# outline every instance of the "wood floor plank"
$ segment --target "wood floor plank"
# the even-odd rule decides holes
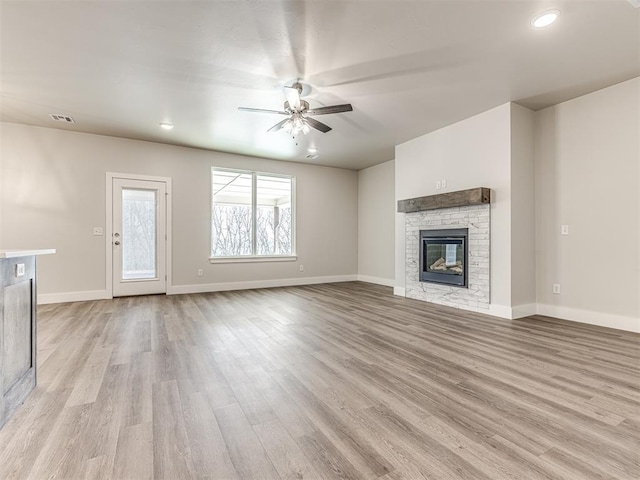
[[[121,425],[121,421],[128,402],[127,397],[123,396],[121,392],[125,391],[129,368],[129,364],[116,364],[107,368],[97,399],[91,406],[87,423],[81,434],[81,451],[85,458],[103,457],[100,472],[106,479],[111,471],[116,451]]]
[[[363,472],[360,472],[338,449],[335,445],[320,432],[316,431],[308,435],[303,436],[297,439],[297,443],[315,468],[320,474],[324,480],[357,480],[371,478]]]
[[[71,389],[48,392],[38,388],[26,402],[37,401],[30,410],[31,405],[23,405],[21,412],[20,420],[16,422],[16,417],[6,424],[1,432],[0,455],[0,478],[6,479],[21,478],[26,478],[43,448],[49,443],[49,437],[58,419],[71,392]]]
[[[143,423],[151,423],[153,419],[152,415],[153,411],[152,398],[153,370],[153,357],[151,352],[142,352],[132,356],[125,391],[126,398],[123,412],[122,425],[131,426]]]
[[[153,442],[153,426],[151,422],[146,423],[141,423],[130,426],[125,426],[120,430],[111,478],[123,480],[152,480],[154,477]]]
[[[291,436],[295,438],[313,433],[315,430],[310,420],[300,409],[296,404],[291,397],[290,398],[279,385],[274,385],[273,387],[263,391],[263,394],[270,405],[277,418],[287,430]]]
[[[640,468],[640,335],[540,316],[511,321],[394,296],[389,288],[357,282],[172,296],[148,296],[42,306],[39,311],[39,386],[0,432],[0,479],[205,479],[212,480],[290,479],[477,480],[638,480]]]
[[[84,468],[82,472],[78,477],[89,480],[110,479],[111,477],[110,473],[108,469],[110,467],[104,465],[109,461],[105,455],[86,459],[83,463]]]
[[[348,460],[368,477],[376,477],[381,476],[393,470],[393,465],[380,455],[376,448],[369,442],[367,438],[349,428],[333,410],[315,394],[309,390],[292,375],[286,372],[278,372],[276,377],[279,384],[288,393],[322,433],[333,442]]]
[[[191,478],[192,467],[191,458],[186,430],[182,413],[182,407],[177,382],[173,380],[153,383],[153,456],[154,478],[161,480],[181,480]]]
[[[494,477],[485,474],[467,459],[462,457],[449,445],[440,443],[429,435],[404,419],[395,414],[392,409],[385,406],[377,406],[367,410],[375,419],[389,430],[403,437],[409,444],[414,444],[413,448],[424,457],[428,458],[428,463],[434,470],[437,476],[443,478],[454,478],[474,480],[489,480]]]
[[[613,480],[621,478],[619,474],[609,470],[605,465],[603,469],[596,465],[592,462],[587,466],[584,461],[581,461],[559,448],[552,448],[546,452],[540,457],[542,461],[551,464],[565,475],[576,475],[577,471],[582,477],[596,480]]]
[[[72,406],[95,402],[100,388],[103,382],[104,375],[109,364],[113,350],[113,346],[96,346],[91,353],[82,371],[76,380],[74,388],[68,400],[67,405]]]
[[[299,448],[296,443],[279,421],[276,419],[256,425],[253,428],[267,453],[268,456],[283,480],[292,480],[305,479],[314,480],[322,478]]]
[[[206,390],[210,403],[214,409],[237,403],[234,393],[216,362],[214,356],[214,350],[202,351],[202,355],[207,371],[207,385]]]
[[[182,402],[184,419],[190,448],[193,467],[193,478],[216,480],[216,477],[232,480],[239,480],[240,478],[229,455],[225,442],[215,418],[215,414],[206,392],[198,392],[185,395]]]
[[[40,480],[44,478],[75,478],[80,476],[85,469],[84,462],[85,458],[82,451],[80,441],[84,429],[89,419],[89,413],[91,409],[91,404],[84,404],[76,406],[65,407],[52,428],[48,440],[41,450],[28,476],[23,478],[31,480]]]
[[[214,412],[228,451],[235,468],[242,479],[266,480],[276,480],[280,477],[268,457],[264,448],[252,428],[239,405],[236,404],[217,409]]]
[[[71,389],[75,388],[77,378],[83,370],[79,367],[84,366],[86,361],[98,340],[95,338],[87,338],[76,334],[75,338],[69,338],[65,341],[60,342],[55,349],[42,364],[42,368],[38,372],[38,380],[41,384],[46,385],[49,391]],[[99,334],[97,320],[88,321],[87,329],[94,332],[97,336],[105,330],[103,325]],[[73,325],[77,325],[76,321]]]

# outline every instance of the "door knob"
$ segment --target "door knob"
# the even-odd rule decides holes
[[[114,245],[120,245],[120,242],[118,241],[113,242],[116,244]]]

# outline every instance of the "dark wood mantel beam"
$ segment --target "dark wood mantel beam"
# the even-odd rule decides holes
[[[483,204],[487,204],[491,203],[490,188],[478,187],[470,189],[433,195],[402,200],[398,200],[398,212],[403,213],[409,213],[421,211]]]

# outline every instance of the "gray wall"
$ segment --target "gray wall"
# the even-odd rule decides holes
[[[515,308],[525,308],[525,313],[534,313],[536,309],[536,269],[535,246],[534,157],[534,112],[524,107],[511,103],[511,110],[511,276],[511,305]]]
[[[537,302],[542,313],[581,321],[640,331],[640,200],[639,196],[640,184],[640,78],[628,81],[537,112],[535,126],[536,222],[537,270]],[[561,295],[554,295],[551,288],[554,283],[561,284]],[[561,236],[561,225],[569,225],[569,236]]]
[[[1,217],[0,248],[56,248],[59,253],[39,259],[39,294],[71,294],[79,292],[105,292],[105,238],[91,235],[93,226],[105,226],[105,172],[112,172],[171,177],[173,184],[173,278],[172,285],[183,286],[224,284],[285,279],[357,276],[358,246],[358,174],[354,171],[289,162],[283,162],[126,139],[4,123],[1,132]],[[297,182],[297,262],[210,264],[210,166],[227,167],[295,175]],[[197,277],[197,269],[204,269],[204,277]],[[299,272],[299,264],[304,264],[304,272]]]
[[[392,286],[394,285],[394,227],[395,209],[394,177],[395,161],[393,160],[372,167],[358,171],[358,273],[361,280]]]

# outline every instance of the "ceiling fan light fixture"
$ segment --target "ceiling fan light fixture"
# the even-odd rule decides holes
[[[331,127],[313,118],[313,116],[340,113],[353,111],[353,107],[349,104],[333,105],[310,109],[307,101],[301,99],[300,96],[304,91],[303,87],[299,82],[295,82],[291,87],[285,86],[284,89],[287,100],[284,102],[284,106],[282,111],[244,107],[238,107],[238,110],[243,111],[276,114],[290,117],[280,121],[267,130],[267,132],[276,132],[282,129],[288,134],[294,136],[299,133],[308,134],[312,128],[322,133],[326,133],[331,131]]]
[[[531,25],[535,28],[544,28],[550,25],[556,21],[560,15],[560,10],[556,9],[550,9],[552,10],[547,10],[535,16],[531,21]]]
[[[291,135],[293,122],[291,118],[290,118],[286,120],[286,121],[281,128],[287,133]]]
[[[306,134],[310,132],[310,128],[304,117],[299,114],[294,113],[292,117],[283,127],[288,134],[295,135],[301,133]]]

